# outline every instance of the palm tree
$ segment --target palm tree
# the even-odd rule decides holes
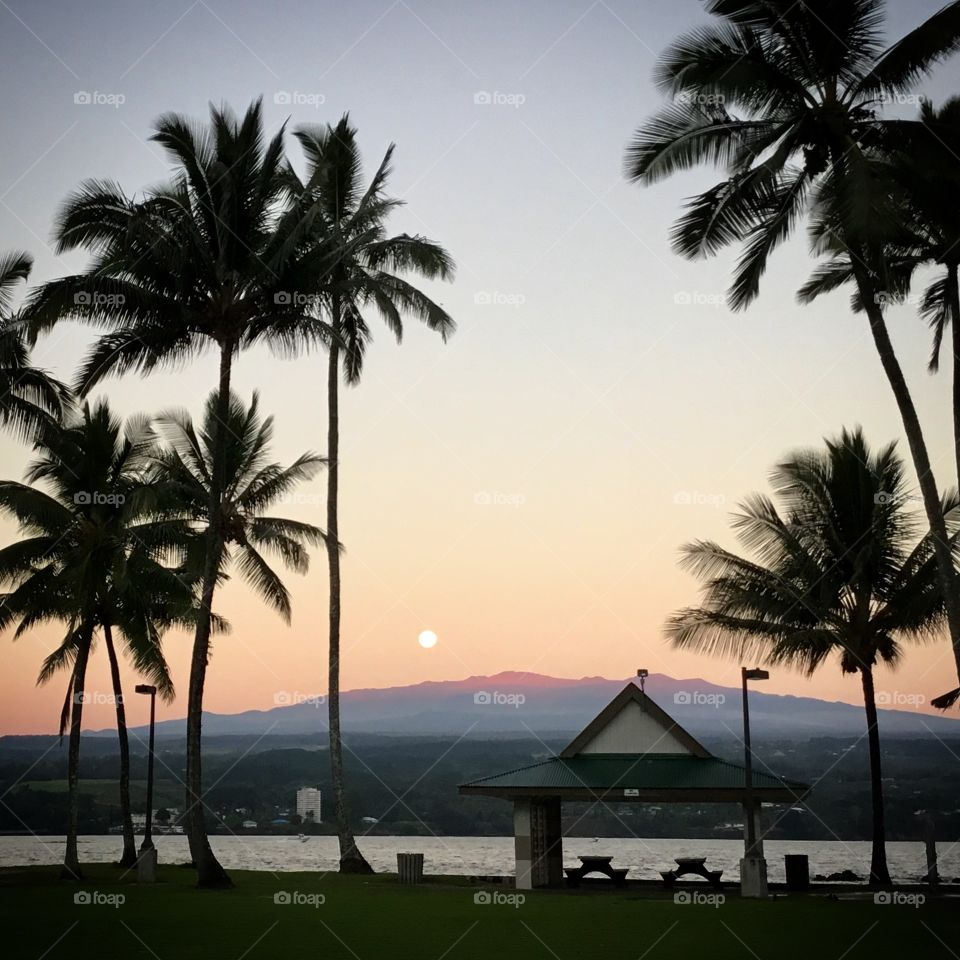
[[[739,541],[754,559],[735,554],[712,542],[697,541],[684,547],[682,564],[704,582],[702,605],[677,612],[668,622],[667,634],[675,646],[705,653],[797,668],[810,675],[831,659],[837,658],[843,673],[859,673],[867,719],[873,812],[871,883],[888,886],[890,878],[886,860],[880,743],[873,673],[878,664],[893,666],[900,660],[904,643],[935,640],[946,619],[931,533],[917,540],[918,521],[905,507],[907,494],[903,464],[892,444],[873,454],[858,428],[826,443],[826,449],[796,452],[772,471],[771,481],[780,509],[766,496],[753,495],[732,519]],[[955,494],[940,509],[952,532],[957,530]],[[957,533],[951,532],[950,547],[956,553]]]
[[[68,389],[44,371],[31,365],[23,328],[12,308],[11,292],[18,282],[27,280],[32,266],[32,258],[22,251],[0,256],[0,426],[7,427],[23,439],[32,439],[40,429],[61,418],[72,404]]]
[[[208,398],[199,434],[186,411],[174,411],[159,415],[155,425],[168,444],[155,454],[153,475],[157,482],[167,487],[171,513],[204,530],[208,522],[208,506],[219,423],[224,424],[227,443],[225,463],[228,480],[221,496],[221,517],[224,548],[219,577],[225,576],[232,566],[255,591],[289,623],[292,615],[289,593],[282,581],[263,554],[272,554],[293,571],[304,575],[309,569],[308,547],[324,544],[324,531],[307,523],[265,514],[273,505],[290,496],[296,485],[313,477],[326,461],[312,453],[304,453],[286,468],[269,460],[274,418],[261,416],[257,392],[247,408],[235,394],[230,394],[226,420],[219,421],[219,396],[215,391]]]
[[[886,299],[901,301],[908,295],[918,269],[933,264],[939,272],[926,289],[920,303],[921,312],[933,329],[933,348],[928,369],[937,372],[944,338],[949,327],[953,360],[953,381],[954,439],[957,476],[960,484],[960,322],[954,322],[960,315],[960,221],[956,212],[960,207],[960,177],[957,172],[957,156],[960,149],[960,97],[954,97],[937,110],[928,100],[922,103],[917,131],[884,156],[882,174],[890,185],[891,202],[899,206],[899,214],[885,252],[887,279]],[[820,266],[800,292],[801,302],[809,303],[822,294],[854,281],[850,258],[841,250]],[[852,305],[858,313],[864,307],[856,294]],[[824,237],[824,246],[829,248],[829,239]]]
[[[871,153],[888,148],[916,128],[916,122],[882,120],[879,109],[885,99],[903,94],[960,46],[960,0],[955,0],[886,50],[882,48],[883,0],[707,0],[706,10],[718,20],[678,40],[660,59],[655,80],[675,101],[640,128],[627,152],[627,177],[647,184],[705,162],[726,167],[727,178],[689,202],[673,233],[674,248],[689,258],[707,256],[732,243],[745,243],[730,290],[730,306],[740,310],[755,298],[769,258],[805,213],[811,213],[816,233],[826,221],[835,226],[833,241],[847,252],[879,357],[900,411],[936,549],[954,655],[960,677],[960,584],[953,566],[939,494],[917,412],[887,330],[881,303],[885,286],[884,237],[898,210],[872,176]],[[944,707],[960,697],[960,688],[934,702]]]
[[[79,752],[87,664],[98,630],[102,631],[111,662],[121,755],[121,803],[124,819],[124,859],[128,861],[133,840],[129,795],[129,751],[113,631],[119,632],[137,670],[149,676],[167,698],[173,692],[159,642],[166,627],[187,620],[193,597],[188,583],[161,561],[172,551],[182,550],[183,532],[177,525],[153,520],[154,499],[145,480],[156,440],[146,421],[132,417],[124,428],[103,400],[91,409],[87,403],[61,427],[44,430],[36,441],[37,456],[28,466],[25,483],[0,481],[0,510],[17,519],[23,537],[0,550],[0,581],[10,586],[0,605],[0,630],[16,623],[15,639],[41,623],[60,622],[67,626],[62,644],[45,660],[38,682],[45,682],[63,668],[71,674],[61,720],[61,736],[69,722],[68,775],[68,824],[63,876],[77,880],[81,875],[77,851]]]
[[[327,325],[315,319],[305,323],[304,306],[284,294],[292,288],[285,272],[288,258],[298,251],[296,225],[278,235],[285,186],[282,130],[265,145],[261,101],[257,100],[240,120],[226,107],[212,109],[207,129],[173,113],[160,117],[153,140],[161,145],[174,164],[174,180],[137,200],[128,197],[115,182],[88,181],[63,205],[55,229],[58,251],[86,248],[93,258],[86,272],[45,284],[32,298],[25,315],[34,336],[65,318],[74,318],[107,328],[82,365],[77,385],[83,393],[109,374],[142,373],[178,365],[212,347],[219,353],[219,376],[201,593],[191,663],[187,712],[186,813],[191,853],[200,887],[231,886],[231,881],[212,853],[203,816],[201,733],[203,694],[210,649],[212,599],[224,549],[221,498],[228,481],[226,462],[228,438],[219,426],[228,419],[232,363],[243,348],[262,341],[283,349],[323,335]],[[322,258],[319,245],[300,258],[309,263]]]
[[[323,260],[323,269],[310,277],[299,271],[321,315],[328,316],[332,333],[328,353],[327,388],[328,409],[327,440],[327,551],[329,570],[329,635],[328,702],[331,768],[342,872],[367,873],[373,872],[356,845],[345,798],[339,705],[341,592],[338,507],[339,481],[339,383],[341,374],[349,387],[360,383],[366,347],[372,335],[366,315],[374,307],[399,341],[402,335],[404,314],[413,315],[445,339],[454,331],[454,322],[447,312],[403,277],[406,273],[429,279],[453,279],[454,263],[442,246],[418,235],[387,235],[386,218],[400,203],[385,196],[394,146],[389,147],[369,184],[364,188],[357,132],[346,115],[335,126],[301,127],[295,132],[307,160],[307,176],[301,183],[291,172],[292,191],[300,206],[310,212],[312,228],[308,240],[335,251],[334,260]]]

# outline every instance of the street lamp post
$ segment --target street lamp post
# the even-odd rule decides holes
[[[157,853],[152,838],[153,794],[155,743],[155,702],[157,690],[156,685],[138,684],[135,688],[136,693],[150,696],[150,714],[145,830],[138,858],[138,879],[142,882],[151,882],[155,880]]]
[[[746,825],[745,838],[745,855],[741,862],[741,896],[767,897],[767,878],[766,863],[762,850],[762,845],[758,842],[756,816],[758,809],[755,799],[753,785],[753,764],[749,718],[748,681],[769,679],[769,672],[765,670],[741,667],[745,760],[745,794],[744,809]]]

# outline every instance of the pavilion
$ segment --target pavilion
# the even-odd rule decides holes
[[[753,788],[748,799],[744,767],[714,756],[631,681],[559,755],[536,763],[460,785],[460,794],[496,797],[513,801],[517,889],[563,885],[561,809],[562,801],[688,803],[742,803],[745,832],[749,817],[754,817],[757,838],[761,837],[760,810],[762,803],[795,803],[809,792],[808,785],[779,778],[766,772],[752,771]]]

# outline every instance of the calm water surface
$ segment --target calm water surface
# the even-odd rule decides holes
[[[445,875],[512,875],[514,870],[512,837],[363,837],[360,847],[376,871],[396,871],[396,852],[423,852],[426,873]],[[730,879],[736,879],[743,844],[732,840],[564,838],[564,865],[578,866],[578,855],[612,855],[615,864],[629,867],[630,878],[658,879],[658,871],[672,867],[674,858],[682,856],[706,856],[709,868],[723,869]],[[257,836],[241,837],[210,837],[213,848],[225,868],[276,871],[335,870],[339,859],[335,837],[312,837],[303,842],[296,837]],[[868,875],[870,846],[868,842],[768,841],[765,846],[771,881],[784,880],[784,853],[808,854],[811,874],[828,874],[850,868],[860,876]],[[0,837],[0,866],[61,863],[64,847],[64,837]],[[896,881],[917,880],[926,872],[924,846],[920,843],[890,842],[887,846],[891,873]],[[119,836],[92,836],[79,838],[80,861],[107,862],[117,859],[122,845]],[[160,860],[165,863],[188,862],[188,848],[185,836],[155,836]],[[960,843],[941,843],[938,849],[941,876],[948,879],[960,876]]]

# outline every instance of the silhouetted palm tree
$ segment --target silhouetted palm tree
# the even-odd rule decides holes
[[[226,440],[225,474],[228,480],[221,495],[221,517],[224,551],[221,561],[221,577],[234,567],[256,592],[289,623],[291,618],[291,604],[287,589],[264,555],[273,555],[292,571],[305,575],[309,567],[308,547],[324,544],[324,531],[312,525],[266,513],[271,507],[289,497],[297,485],[313,477],[326,461],[313,453],[304,453],[286,468],[269,460],[274,419],[261,417],[257,392],[247,408],[235,394],[231,394],[224,424]],[[209,496],[219,424],[219,397],[216,392],[208,398],[199,434],[185,410],[158,415],[155,425],[168,444],[154,457],[154,478],[166,487],[169,512],[204,530],[207,524]]]
[[[898,212],[871,176],[870,153],[896,143],[915,123],[884,121],[879,111],[884,99],[909,91],[919,79],[960,47],[960,2],[953,2],[887,49],[881,43],[884,20],[883,0],[709,0],[705,8],[719,20],[680,39],[661,57],[655,80],[675,101],[639,129],[627,153],[627,175],[646,184],[705,162],[726,167],[727,178],[691,201],[673,233],[674,247],[686,257],[707,256],[732,243],[744,243],[730,292],[731,307],[743,308],[755,298],[769,257],[805,214],[812,213],[815,226],[830,221],[838,232],[832,239],[847,251],[874,342],[903,420],[938,558],[956,664],[960,676],[960,583],[954,570],[937,487],[917,412],[888,334],[881,305],[885,282],[884,240]],[[960,695],[960,688],[937,702],[944,706]]]
[[[960,484],[960,324],[953,320],[960,316],[960,214],[960,175],[957,158],[960,153],[960,98],[952,98],[938,110],[928,101],[921,106],[920,124],[894,148],[885,152],[875,176],[885,178],[891,192],[891,202],[899,208],[899,215],[886,242],[886,290],[882,299],[903,300],[909,293],[917,271],[924,266],[937,266],[939,275],[927,286],[920,303],[921,313],[928,320],[935,335],[929,369],[937,372],[944,337],[949,328],[953,365],[954,444],[958,480]],[[820,266],[800,292],[801,302],[811,302],[819,295],[855,281],[849,256],[841,250]],[[864,307],[858,295],[854,295],[853,308],[860,312]],[[823,246],[830,249],[829,237],[823,237]]]
[[[738,540],[754,559],[737,555],[712,542],[697,541],[685,547],[682,565],[705,582],[701,606],[678,611],[668,622],[667,633],[675,646],[731,658],[799,668],[809,675],[836,656],[844,673],[859,673],[867,718],[873,815],[871,883],[884,886],[891,882],[886,860],[881,758],[873,671],[878,664],[897,665],[904,642],[935,640],[946,619],[931,533],[917,540],[918,523],[907,509],[903,464],[892,444],[873,454],[859,429],[826,443],[826,449],[797,452],[775,468],[770,478],[780,509],[766,496],[753,495],[732,518]],[[952,532],[957,529],[955,494],[940,506]],[[951,533],[950,547],[956,553],[956,532]]]
[[[109,374],[142,373],[181,364],[211,347],[219,353],[217,425],[227,420],[233,361],[243,348],[262,341],[284,349],[313,337],[322,338],[326,325],[316,319],[304,324],[304,307],[285,293],[292,288],[285,274],[287,260],[297,248],[294,228],[278,236],[284,186],[282,131],[265,144],[261,101],[256,101],[240,120],[227,108],[212,108],[208,128],[174,114],[162,116],[152,139],[161,145],[174,164],[174,180],[138,201],[128,197],[118,185],[103,181],[86,182],[66,203],[58,218],[56,233],[59,252],[84,247],[94,256],[87,272],[48,283],[32,298],[26,314],[34,335],[69,316],[107,328],[80,369],[79,388],[85,391]],[[201,732],[203,693],[209,656],[212,599],[224,547],[220,497],[229,479],[225,467],[227,436],[215,425],[205,558],[188,693],[186,815],[191,852],[201,887],[230,886],[230,880],[210,849],[203,814]],[[319,256],[315,248],[303,257]]]
[[[22,439],[32,439],[40,429],[61,418],[71,405],[71,399],[67,388],[44,371],[32,366],[22,324],[12,309],[12,291],[19,281],[27,281],[33,262],[27,253],[17,252],[0,257],[0,426],[10,429]]]
[[[0,581],[9,586],[0,603],[0,630],[16,623],[15,639],[43,622],[62,622],[68,627],[62,643],[45,661],[38,680],[44,683],[62,668],[71,671],[61,721],[61,736],[69,722],[68,775],[68,818],[64,876],[80,878],[77,842],[79,751],[87,664],[98,629],[103,633],[110,659],[121,753],[121,805],[124,821],[124,860],[129,864],[133,838],[129,793],[129,750],[113,630],[120,635],[136,669],[157,684],[163,697],[172,697],[173,690],[160,645],[163,632],[172,624],[192,622],[193,595],[187,582],[162,562],[166,555],[184,552],[184,527],[154,520],[155,502],[144,473],[152,461],[154,437],[146,420],[131,418],[124,429],[103,400],[92,409],[86,404],[62,426],[43,429],[36,443],[37,456],[27,468],[26,483],[0,481],[0,510],[18,520],[22,538],[0,550]]]
[[[405,273],[430,279],[453,279],[454,261],[440,245],[421,236],[387,235],[386,218],[400,203],[385,196],[393,148],[391,144],[369,184],[364,186],[356,130],[345,115],[336,126],[298,128],[295,135],[303,147],[309,169],[302,184],[291,175],[293,194],[302,208],[309,211],[312,230],[307,239],[334,252],[332,261],[323,259],[324,269],[310,277],[300,270],[305,286],[301,292],[313,298],[321,315],[328,317],[332,331],[328,357],[327,386],[328,407],[327,546],[330,581],[328,699],[331,768],[340,852],[340,869],[344,872],[372,872],[356,845],[345,799],[339,705],[341,590],[338,509],[339,475],[339,382],[341,375],[349,386],[360,381],[366,346],[372,335],[367,320],[368,311],[375,309],[399,341],[404,313],[416,317],[445,338],[454,330],[454,322],[445,310],[404,278]]]

